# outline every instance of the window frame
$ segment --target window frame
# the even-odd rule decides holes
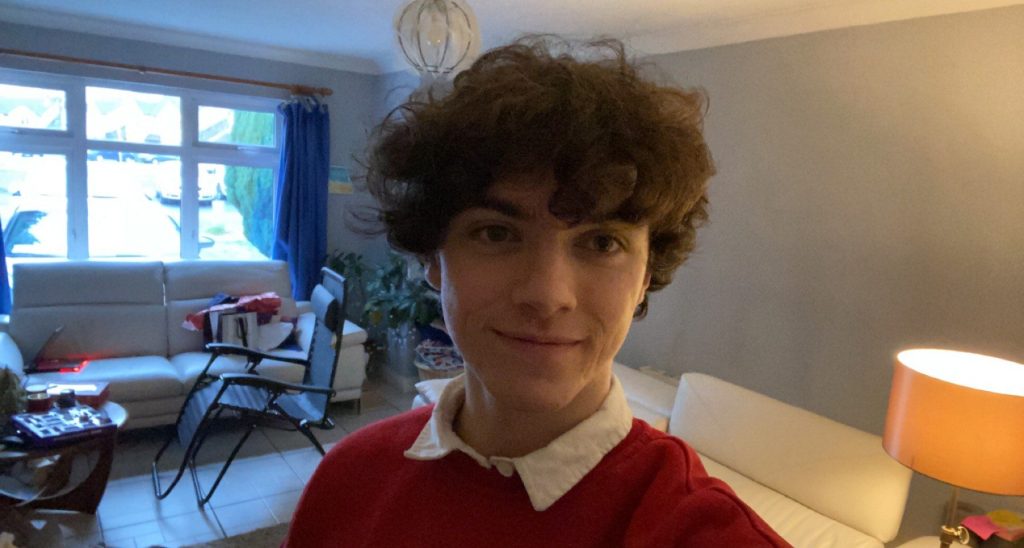
[[[178,156],[181,162],[180,239],[180,259],[199,260],[199,220],[198,167],[201,162],[272,169],[272,178],[277,179],[284,129],[283,118],[277,108],[283,99],[274,97],[244,95],[122,80],[26,71],[17,69],[0,68],[0,83],[22,86],[62,90],[65,94],[67,130],[57,130],[0,126],[0,150],[22,153],[66,155],[66,193],[68,212],[67,257],[53,260],[88,260],[88,150],[96,150]],[[175,96],[180,99],[181,119],[181,145],[149,144],[87,139],[85,87],[101,87],[136,92]],[[205,106],[270,113],[274,115],[274,147],[200,142],[198,134],[198,106]],[[101,260],[119,260],[104,256]]]

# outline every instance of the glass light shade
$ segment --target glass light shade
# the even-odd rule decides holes
[[[399,46],[407,61],[421,74],[435,76],[451,74],[469,65],[476,56],[480,47],[480,34],[474,14],[467,4],[461,0],[413,0],[399,10],[396,17],[395,25]]]
[[[897,354],[883,441],[883,446],[889,455],[917,472],[959,487],[1003,495],[1024,495],[1024,381],[1024,364],[971,353],[934,349],[912,349]]]

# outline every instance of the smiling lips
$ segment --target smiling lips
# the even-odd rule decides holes
[[[568,347],[574,346],[582,342],[582,339],[550,335],[510,332],[506,332],[498,330],[493,330],[501,337],[523,344],[534,345],[553,348]]]

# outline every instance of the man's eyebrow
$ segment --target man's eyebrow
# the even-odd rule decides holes
[[[492,210],[502,214],[513,218],[517,220],[525,220],[528,216],[526,212],[517,204],[496,198],[490,197],[484,197],[482,201],[474,207]]]

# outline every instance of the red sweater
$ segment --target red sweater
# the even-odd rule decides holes
[[[721,481],[708,476],[695,452],[678,438],[667,436],[635,418],[629,435],[574,487],[544,512],[535,511],[517,474],[508,478],[484,468],[460,451],[434,461],[408,460],[402,453],[410,447],[429,418],[432,407],[427,406],[391,418],[347,436],[326,455],[309,482],[295,512],[284,547],[298,548],[350,546],[492,548],[505,546],[770,547],[789,546]]]

